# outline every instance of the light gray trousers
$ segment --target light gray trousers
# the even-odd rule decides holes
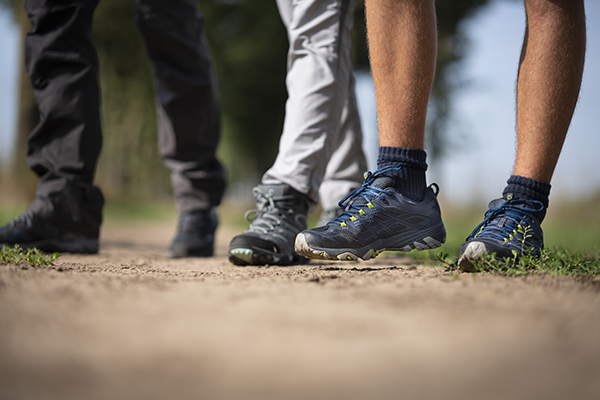
[[[344,196],[361,184],[367,167],[362,147],[362,134],[354,90],[353,64],[351,55],[354,0],[277,0],[279,11],[288,32],[290,46],[288,56],[288,69],[286,81],[288,96],[283,132],[280,141],[278,155],[273,165],[262,178],[264,184],[285,183],[305,194],[315,203],[320,200],[323,209],[333,209]]]

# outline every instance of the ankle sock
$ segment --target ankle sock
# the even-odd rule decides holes
[[[539,215],[540,223],[545,216],[549,201],[549,195],[551,187],[551,184],[546,182],[541,181],[516,175],[512,175],[507,181],[507,185],[503,192],[503,197],[509,194],[512,194],[516,197],[531,200],[536,200],[541,202],[544,206],[544,210]]]
[[[389,166],[394,166],[403,165],[399,170],[390,171],[389,175],[394,181],[394,188],[401,192],[404,196],[414,201],[421,201],[424,197],[426,186],[426,179],[425,172],[427,169],[426,156],[426,152],[420,149],[402,148],[396,147],[380,146],[377,161],[377,168],[380,169]]]

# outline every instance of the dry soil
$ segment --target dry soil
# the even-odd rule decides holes
[[[592,281],[546,275],[516,277],[447,273],[442,266],[417,266],[408,258],[383,255],[369,262],[350,263],[316,262],[290,267],[235,267],[226,260],[227,244],[236,231],[220,227],[216,256],[204,259],[168,260],[164,254],[175,228],[169,223],[146,223],[104,226],[100,254],[90,256],[62,255],[53,267],[38,268],[0,265],[0,399],[600,399],[600,286]]]

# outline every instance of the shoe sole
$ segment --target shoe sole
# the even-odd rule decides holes
[[[52,239],[45,239],[39,241],[24,243],[6,244],[0,244],[1,245],[13,246],[17,244],[24,249],[31,249],[36,248],[47,253],[52,253],[56,252],[61,253],[84,254],[96,254],[99,250],[99,243],[97,239],[82,239],[67,241],[59,241]]]
[[[416,249],[418,251],[433,249],[439,247],[445,242],[446,236],[444,226],[432,228],[430,234],[423,238],[404,239],[400,243],[407,243],[404,245],[383,246],[380,239],[369,246],[365,246],[359,249],[327,249],[309,245],[303,233],[297,234],[295,245],[295,249],[298,254],[310,258],[328,260],[351,261],[356,261],[360,259],[365,261],[377,257],[382,251],[396,251],[409,252]],[[441,237],[441,239],[437,239],[433,236]]]
[[[229,250],[229,261],[237,266],[266,265],[288,266],[289,265],[300,263],[307,261],[306,259],[297,255],[279,255],[261,252],[256,252],[248,248],[234,248]]]

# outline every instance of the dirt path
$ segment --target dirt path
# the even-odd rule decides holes
[[[442,267],[415,267],[405,258],[383,257],[364,263],[317,263],[285,268],[235,267],[226,260],[226,246],[234,232],[221,228],[217,255],[211,259],[168,260],[163,255],[174,229],[168,224],[140,224],[117,227],[109,224],[104,228],[102,253],[94,256],[62,255],[54,268],[27,268],[0,265],[0,399],[596,399],[600,398],[600,285],[549,276],[510,278],[489,275],[447,274]]]

